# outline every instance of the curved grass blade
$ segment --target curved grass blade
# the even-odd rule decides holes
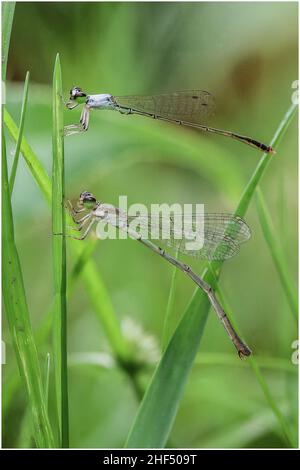
[[[36,347],[33,336],[25,293],[21,268],[14,236],[14,229],[8,179],[5,142],[4,135],[2,137],[2,186],[3,190],[2,205],[3,222],[2,233],[2,264],[3,274],[2,283],[4,302],[10,331],[12,338],[20,372],[22,378],[27,392],[33,422],[34,436],[37,446],[41,448],[49,448],[54,447],[54,440],[46,409],[44,392]]]
[[[164,447],[172,427],[187,378],[197,352],[210,306],[203,293],[199,288],[195,293],[190,304],[187,308],[153,375],[143,400],[139,408],[128,437],[125,447],[138,448]],[[251,201],[257,186],[273,155],[264,153],[261,158],[248,183],[237,207],[235,214],[243,217]],[[283,136],[296,111],[297,106],[292,104],[280,124],[270,145],[275,149]],[[222,262],[212,262],[208,271],[207,269],[202,275],[203,279],[215,288]]]
[[[36,155],[24,137],[23,136],[21,143],[21,152],[28,167],[33,176],[33,177],[44,196],[49,205],[51,204],[52,194],[52,185],[49,177],[46,171]],[[19,133],[18,127],[11,116],[6,108],[4,108],[3,117],[4,123],[9,133],[14,141],[17,142]]]
[[[66,290],[66,241],[64,236],[53,236],[53,258],[54,280],[54,314],[53,329],[54,351],[54,363],[56,394],[56,398],[58,409],[58,419],[61,436],[61,446],[65,448],[69,447],[69,422],[68,399],[67,344],[67,313]],[[52,227],[53,233],[65,233],[64,187],[64,154],[63,131],[63,113],[61,97],[62,95],[62,85],[59,55],[57,55],[54,69],[53,82],[53,157],[52,180]]]
[[[172,271],[170,290],[168,300],[165,317],[164,322],[162,338],[162,350],[164,351],[168,343],[171,336],[175,329],[174,324],[173,313],[175,302],[176,285],[176,281],[178,273],[178,270],[175,266]],[[177,249],[175,257],[178,260],[179,252]]]
[[[17,168],[19,160],[20,151],[22,139],[25,120],[26,111],[28,95],[28,91],[29,79],[30,75],[27,71],[24,86],[22,105],[18,136],[16,146],[13,163],[10,175],[10,191],[12,195],[16,174]]]
[[[199,345],[204,329],[209,309],[209,302],[205,296],[194,295],[186,311],[174,333],[154,373],[153,377],[150,384],[147,389],[127,440],[125,447],[130,448],[160,448],[164,446],[169,436],[173,422],[175,418],[180,401],[187,378],[198,350]]]
[[[261,388],[267,402],[274,415],[278,422],[279,426],[283,433],[288,445],[293,447],[297,447],[297,437],[294,437],[284,413],[282,411],[273,397],[270,388],[261,371],[259,363],[256,357],[252,355],[247,361],[252,369],[255,376]],[[225,299],[220,287],[216,283],[216,290],[218,293],[225,310],[228,316],[232,322],[233,313]],[[238,328],[234,325],[238,333],[239,334]],[[295,367],[292,363],[291,365],[295,370]]]
[[[275,235],[275,230],[262,192],[260,188],[257,188],[256,195],[257,209],[260,222],[265,240],[269,248],[273,261],[275,265],[284,291],[292,314],[296,323],[298,316],[298,309],[297,292],[294,280],[290,274],[285,255],[279,242]]]

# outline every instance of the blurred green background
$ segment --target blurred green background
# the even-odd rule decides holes
[[[208,90],[216,97],[217,111],[210,124],[251,136],[268,144],[291,102],[292,82],[297,79],[298,7],[296,2],[200,3],[63,3],[17,3],[12,33],[8,69],[7,107],[18,123],[25,73],[29,69],[31,76],[25,136],[51,175],[51,84],[55,54],[60,53],[66,99],[71,86],[78,85],[89,93],[148,94],[195,88]],[[89,133],[67,138],[65,146],[67,197],[76,198],[82,190],[93,191],[102,201],[117,204],[119,195],[127,195],[129,204],[139,202],[147,204],[161,202],[204,203],[207,211],[234,212],[241,194],[260,157],[259,152],[236,142],[136,116],[122,116],[117,113],[93,112]],[[216,316],[211,312],[203,337],[198,357],[187,386],[171,436],[172,446],[179,447],[286,447],[286,442],[247,361],[240,362]],[[297,366],[291,367],[292,343],[297,338],[297,330],[258,220],[254,202],[246,216],[253,235],[237,257],[225,263],[220,284],[244,337],[258,358],[271,358],[272,367],[264,368],[263,373],[273,397],[294,430],[297,426]],[[126,375],[109,360],[110,349],[101,325],[90,304],[83,285],[79,279],[68,306],[70,369],[70,419],[71,447],[123,447],[139,401]],[[98,242],[93,254],[124,330],[134,347],[151,362],[158,356],[172,272],[168,264],[131,240]],[[24,163],[20,160],[13,199],[15,225],[29,306],[34,327],[41,325],[52,299],[51,214]],[[261,186],[271,213],[276,234],[282,244],[295,284],[297,273],[297,124],[294,120],[267,171]],[[4,324],[7,363],[4,369],[4,446],[15,447],[30,443],[23,426],[26,398],[15,377],[16,365],[9,335]],[[174,317],[180,318],[194,290],[193,282],[178,273]],[[66,124],[78,122],[80,111],[65,112]],[[99,352],[105,364],[84,364],[88,352],[99,361]],[[51,346],[50,339],[40,347],[41,365]],[[139,379],[146,386],[152,367]],[[191,261],[195,270],[201,274],[203,264]],[[69,255],[69,271],[75,261]]]

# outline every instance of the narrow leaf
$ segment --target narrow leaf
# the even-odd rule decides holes
[[[7,170],[5,139],[3,134],[2,139],[2,186],[3,190],[2,203],[3,224],[2,229],[2,283],[3,295],[6,313],[21,376],[23,380],[27,393],[30,406],[33,423],[35,437],[37,446],[42,448],[46,447],[49,448],[54,446],[54,441],[46,409],[44,393],[37,352],[33,336],[29,313],[26,299],[22,273],[17,248],[15,244],[14,228]]]
[[[17,170],[19,159],[21,145],[25,120],[26,111],[28,95],[29,76],[30,76],[28,71],[26,75],[24,87],[22,104],[20,121],[19,125],[19,129],[15,152],[14,159],[10,176],[10,191],[12,195]]]
[[[67,357],[67,315],[66,292],[66,245],[65,236],[57,236],[53,235],[53,258],[54,280],[54,314],[53,329],[54,351],[54,361],[56,392],[56,398],[58,409],[59,421],[59,425],[61,432],[61,446],[65,448],[69,447],[69,423],[68,400]],[[62,88],[61,71],[59,57],[57,54],[55,65],[53,80],[53,159],[52,182],[52,226],[53,234],[65,234],[64,186],[64,154],[63,131]]]
[[[11,32],[14,14],[15,6],[15,2],[2,2],[2,81],[5,82],[6,78],[6,73],[8,56],[10,41]]]
[[[298,310],[297,289],[294,281],[291,275],[286,261],[286,257],[280,244],[276,236],[276,232],[273,226],[271,218],[262,192],[260,188],[257,188],[256,196],[257,208],[260,222],[265,239],[270,251],[272,258],[277,270],[279,277],[293,316],[296,321],[298,317]]]
[[[153,376],[138,411],[127,440],[126,447],[134,448],[139,447],[163,447],[167,441],[182,395],[186,381],[198,348],[210,307],[207,297],[202,290],[197,289],[190,304],[186,310],[170,342],[167,347]],[[237,207],[236,214],[243,216],[246,212],[258,184],[267,166],[273,157],[271,154],[263,154],[249,181]],[[292,104],[280,124],[271,143],[273,148],[277,148],[278,143],[283,136],[296,111],[297,106]],[[212,287],[216,288],[215,280],[221,267],[222,262],[214,262],[210,264],[210,269],[205,271],[202,276]]]

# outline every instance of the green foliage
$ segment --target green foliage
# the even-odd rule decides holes
[[[18,137],[17,139],[15,152],[14,159],[10,175],[10,190],[12,195],[16,175],[19,159],[21,145],[24,127],[26,111],[28,96],[29,74],[27,71],[25,80],[23,96],[20,121]]]
[[[15,2],[1,2],[2,14],[2,80],[5,81],[6,77],[6,73],[8,56],[10,41],[11,32],[14,15],[15,7]]]
[[[272,223],[271,216],[269,213],[263,194],[260,188],[257,188],[257,209],[260,222],[266,242],[268,246],[275,265],[284,290],[286,294],[286,298],[289,304],[291,312],[296,322],[298,317],[298,309],[297,290],[295,284],[288,267],[285,254],[277,237],[275,228]]]
[[[139,410],[127,442],[127,447],[136,448],[136,447],[149,448],[164,447],[169,435],[183,392],[183,388],[197,352],[210,306],[205,293],[198,288],[193,298],[160,361],[151,381]],[[267,165],[272,158],[270,154],[264,154],[260,160],[242,196],[235,213],[240,216],[244,217],[254,193]],[[272,408],[275,412],[283,426],[285,432],[291,445],[296,446],[297,440],[292,437],[284,420],[275,403],[256,364],[252,361],[256,376],[264,391]],[[282,121],[270,145],[276,148],[296,111],[297,105],[292,105]],[[202,277],[216,289],[216,270],[221,267],[221,262],[215,262],[211,264],[211,269],[204,272]]]
[[[295,109],[290,109],[289,118],[284,120],[288,132],[276,155],[269,158],[250,148],[217,136],[211,136],[144,118],[105,112],[92,113],[89,133],[65,139],[65,184],[67,197],[76,198],[83,189],[93,191],[100,200],[116,204],[118,194],[128,194],[128,202],[204,202],[210,212],[233,212],[242,193],[239,211],[246,214],[253,236],[236,258],[223,264],[221,278],[217,283],[216,263],[204,274],[216,287],[219,298],[231,299],[225,308],[254,351],[254,360],[239,362],[223,330],[213,315],[208,315],[208,303],[198,291],[186,307],[194,286],[180,272],[172,282],[169,266],[133,241],[67,241],[69,389],[70,425],[70,447],[122,447],[132,429],[127,443],[164,445],[169,435],[168,445],[179,447],[293,447],[297,433],[297,369],[291,362],[292,344],[297,334],[290,312],[295,306],[297,207],[296,202],[297,128],[292,119]],[[266,143],[278,125],[293,91],[290,87],[297,74],[297,6],[290,3],[208,4],[137,4],[79,3],[74,4],[18,3],[13,25],[8,70],[7,108],[4,112],[4,122],[11,139],[7,141],[8,155],[16,155],[22,94],[18,83],[30,69],[31,85],[26,110],[26,138],[22,138],[12,201],[18,246],[32,323],[43,371],[49,351],[53,368],[53,346],[50,334],[53,312],[58,312],[58,302],[53,306],[51,204],[53,187],[57,219],[63,231],[62,186],[54,187],[49,177],[52,162],[51,129],[57,132],[55,142],[61,144],[59,126],[52,126],[51,75],[56,51],[60,53],[65,99],[72,85],[81,86],[89,92],[110,92],[114,94],[151,93],[192,88],[207,89],[217,96],[218,111],[209,124],[250,135]],[[36,432],[30,427],[31,405],[27,407],[24,383],[19,381],[17,368],[8,339],[9,325],[4,324],[4,332],[8,353],[3,379],[4,401],[4,446],[27,446]],[[269,233],[252,201],[258,181],[265,194],[276,237],[261,236]],[[49,418],[57,428],[55,378],[49,372],[41,389],[49,391]],[[55,267],[57,279],[64,271],[62,237],[55,236],[58,250]],[[64,111],[65,124],[79,122],[79,110]],[[63,328],[55,326],[58,342]],[[60,114],[62,104],[56,98],[55,105]],[[202,266],[195,263],[194,269],[201,274]],[[159,344],[165,345],[159,361]],[[57,178],[63,178],[61,166]],[[28,24],[34,25],[28,35]]]
[[[45,399],[37,352],[33,336],[24,288],[23,277],[17,249],[15,242],[14,228],[10,196],[10,189],[8,179],[5,140],[3,133],[2,138],[2,187],[3,191],[2,202],[2,212],[5,222],[3,226],[2,239],[2,247],[3,255],[2,259],[3,279],[3,294],[6,313],[18,363],[19,368],[30,405],[33,423],[34,434],[35,442],[38,447],[52,447],[54,443],[53,437],[49,422],[45,404]]]
[[[53,345],[55,368],[56,400],[58,408],[59,426],[61,434],[61,447],[69,447],[69,424],[68,391],[67,348],[67,326],[66,279],[66,249],[64,195],[65,189],[63,132],[64,127],[63,123],[62,84],[59,55],[57,55],[55,64],[53,80],[53,159],[52,182],[52,219],[53,241],[54,296],[53,323]]]

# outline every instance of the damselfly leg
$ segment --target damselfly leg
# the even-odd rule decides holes
[[[97,222],[105,222],[113,225],[121,230],[125,230],[131,237],[162,257],[164,259],[187,275],[197,286],[203,290],[236,349],[241,358],[248,356],[252,353],[249,348],[238,335],[217,298],[212,287],[192,270],[190,266],[180,261],[158,246],[149,239],[143,238],[142,234],[131,228],[129,224],[133,221],[127,214],[119,209],[109,205],[98,202],[94,196],[88,192],[82,192],[75,207],[69,201],[68,208],[76,227],[71,227],[71,229],[81,233],[83,231],[80,237],[69,235],[72,239],[84,240],[91,231],[93,226]],[[228,214],[206,214],[202,220],[208,225],[204,232],[206,239],[203,247],[199,250],[203,252],[199,257],[205,259],[224,259],[233,256],[237,253],[239,244],[249,239],[250,235],[249,229],[245,222],[239,217]],[[187,250],[181,249],[182,240],[176,245],[179,251],[188,254]],[[171,237],[181,230],[173,226]],[[148,225],[150,220],[144,219],[140,224]],[[85,212],[84,216],[77,218],[78,213]],[[186,233],[182,233],[182,238],[191,236]],[[119,215],[119,220],[114,217],[117,214]],[[221,244],[221,250],[217,250]]]

